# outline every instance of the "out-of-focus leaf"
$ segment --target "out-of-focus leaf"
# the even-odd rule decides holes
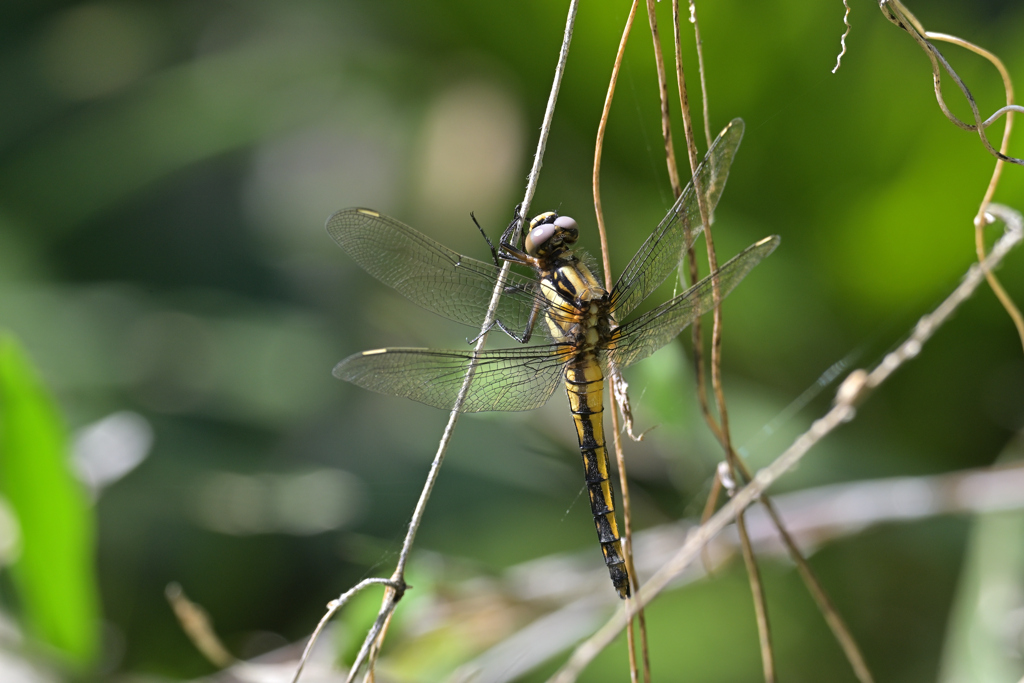
[[[93,567],[94,528],[91,508],[69,468],[66,431],[53,400],[44,387],[25,354],[12,336],[4,335],[0,337],[0,492],[10,503],[20,523],[22,544],[20,555],[11,568],[28,630],[40,640],[58,650],[71,662],[84,665],[95,656],[98,643],[98,600]]]

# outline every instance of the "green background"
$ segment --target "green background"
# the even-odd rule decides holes
[[[475,333],[416,308],[363,273],[329,240],[322,223],[336,208],[375,207],[478,259],[488,255],[468,212],[496,237],[522,194],[563,28],[565,3],[403,2],[16,2],[0,7],[0,327],[18,337],[73,430],[125,409],[146,417],[156,437],[151,455],[139,468],[103,492],[95,504],[98,582],[102,597],[104,649],[96,676],[194,676],[212,671],[183,635],[163,597],[164,585],[175,580],[211,613],[229,648],[244,657],[308,634],[329,599],[365,576],[388,574],[446,417],[442,411],[362,391],[330,377],[332,364],[359,350],[389,345],[457,347]],[[725,304],[724,374],[736,444],[746,444],[754,468],[767,463],[829,406],[830,388],[766,435],[763,429],[837,360],[871,366],[954,287],[974,257],[972,220],[994,164],[976,137],[951,125],[936,107],[926,55],[870,3],[854,3],[843,66],[831,75],[843,27],[841,2],[725,2],[700,4],[713,132],[741,116],[747,129],[716,217],[715,240],[722,260],[761,237],[778,233],[782,244]],[[1024,366],[1020,339],[990,291],[983,287],[927,347],[777,487],[779,491],[857,479],[937,473],[992,464],[1024,421]],[[599,564],[564,397],[527,414],[471,416],[461,421],[417,544],[424,567],[444,556],[476,576],[561,550],[589,550]],[[812,560],[880,680],[935,681],[971,526],[963,517],[880,527],[822,547]],[[638,529],[699,512],[719,453],[695,410],[692,377],[680,342],[639,365],[629,377],[640,430],[658,424],[648,441],[628,453]],[[641,10],[629,45],[607,133],[601,182],[616,273],[672,204],[663,155],[650,34]],[[580,220],[583,246],[597,252],[590,188],[593,140],[627,3],[583,2],[533,210],[557,209]],[[739,562],[715,579],[663,597],[651,614],[655,680],[759,681],[753,613]],[[764,569],[784,681],[852,680],[791,566],[768,561]],[[991,1],[911,6],[929,29],[957,34],[999,53],[1021,88],[1024,80],[1024,5]],[[941,46],[987,113],[1004,104],[997,73],[974,54]],[[1024,208],[1024,168],[1008,166],[995,200]],[[998,273],[1012,296],[1024,301],[1024,255],[1017,252]],[[585,680],[624,680],[622,648],[604,654]],[[699,102],[691,27],[683,24],[691,102]],[[668,2],[657,6],[666,50],[671,55]],[[17,591],[6,581],[3,608],[18,615]],[[946,94],[963,119],[969,110],[947,81]],[[1019,525],[1008,525],[1004,544],[1020,544]]]

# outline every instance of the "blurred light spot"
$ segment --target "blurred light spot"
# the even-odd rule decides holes
[[[247,535],[263,533],[282,533],[296,535],[309,535],[337,529],[353,521],[364,505],[361,483],[354,476],[342,470],[326,468],[302,473],[249,475],[224,472],[210,474],[199,486],[194,510],[198,523],[211,530],[232,535]]]
[[[10,648],[16,651],[20,649],[24,642],[24,637],[20,626],[13,616],[5,611],[0,611],[0,643],[2,643],[5,649]],[[0,675],[0,680],[6,681],[7,679]]]
[[[498,212],[518,179],[521,169],[523,138],[523,117],[518,103],[507,91],[489,83],[477,81],[462,83],[443,92],[432,104],[426,116],[416,182],[417,200],[424,211],[447,220],[463,216],[469,211]]]
[[[154,66],[157,33],[148,20],[137,8],[111,3],[97,3],[74,7],[61,14],[49,27],[42,39],[40,65],[44,79],[54,92],[69,99],[80,100],[96,98],[115,92],[139,78]]]
[[[0,497],[0,567],[14,563],[20,555],[21,542],[20,527],[14,512],[5,498]]]
[[[130,329],[127,342],[128,352],[124,360],[129,381],[136,391],[140,400],[153,409],[168,413],[184,412],[198,407],[208,395],[215,383],[213,358],[214,348],[214,337],[207,325],[197,317],[177,312],[160,312],[144,317]]]
[[[8,652],[0,651],[0,679],[6,683],[55,683],[59,680],[55,674],[46,673],[27,660],[20,657],[15,651]]]
[[[400,159],[404,152],[400,134],[404,127],[384,105],[367,98],[362,103],[368,110],[355,120],[310,128],[267,143],[258,150],[245,195],[245,206],[251,221],[269,237],[275,249],[284,246],[290,254],[298,250],[322,252],[328,243],[324,227],[327,217],[336,210],[352,205],[380,208],[394,205],[397,187],[401,179]]]
[[[78,478],[96,495],[101,489],[118,480],[139,465],[148,455],[153,443],[153,430],[148,421],[137,413],[122,411],[108,416],[81,429],[74,440],[72,459]]]

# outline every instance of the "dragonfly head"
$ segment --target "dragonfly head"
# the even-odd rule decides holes
[[[560,216],[554,212],[548,212],[536,216],[530,223],[530,229],[524,241],[525,251],[532,256],[549,256],[565,250],[578,239],[578,227],[575,220],[567,216]]]

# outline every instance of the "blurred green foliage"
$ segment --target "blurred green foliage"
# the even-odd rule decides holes
[[[100,622],[94,569],[95,523],[80,483],[75,480],[70,469],[66,429],[49,392],[41,385],[35,371],[16,340],[9,335],[0,335],[0,491],[10,507],[19,529],[19,541],[10,570],[30,633],[69,663],[82,667],[92,662],[98,651]]]
[[[425,407],[362,392],[330,378],[332,364],[355,351],[387,345],[457,347],[474,334],[409,305],[349,263],[322,229],[330,212],[352,204],[377,208],[478,259],[488,255],[468,212],[495,237],[520,199],[562,32],[565,6],[549,2],[259,0],[248,3],[109,0],[79,3],[13,0],[0,7],[0,320],[22,342],[75,430],[126,409],[146,418],[156,438],[148,460],[98,496],[98,575],[106,624],[101,676],[137,673],[181,678],[211,671],[185,638],[163,599],[163,586],[174,580],[209,611],[232,652],[247,657],[310,632],[327,601],[366,575],[388,574],[446,415]],[[790,0],[763,4],[727,0],[698,5],[706,59],[712,135],[733,116],[748,126],[717,215],[715,240],[723,260],[762,236],[779,233],[783,244],[725,303],[724,371],[735,443],[746,446],[753,466],[765,464],[827,407],[830,389],[781,422],[774,419],[838,359],[871,365],[954,286],[974,258],[972,220],[994,164],[975,136],[951,125],[936,107],[926,56],[870,4],[854,4],[844,64],[834,76],[843,4]],[[1024,422],[1024,360],[1012,325],[989,291],[982,289],[915,359],[780,485],[780,490],[860,478],[929,473],[990,464]],[[576,548],[600,564],[563,397],[525,415],[479,415],[461,420],[417,547],[463,562],[484,577],[527,559]],[[824,548],[812,560],[881,680],[934,681],[967,532],[961,521],[940,520],[871,532]],[[642,528],[698,512],[719,454],[697,412],[682,342],[643,362],[629,377],[640,430],[658,424],[645,443],[629,446],[635,524]],[[641,16],[628,47],[603,155],[603,202],[611,232],[613,272],[617,273],[670,206],[650,37]],[[534,209],[555,208],[580,220],[583,245],[596,254],[590,187],[593,139],[628,3],[603,0],[582,6]],[[663,677],[758,681],[752,614],[742,576],[731,573],[666,597],[653,613],[655,672]],[[789,567],[769,563],[766,578],[785,680],[842,680],[848,673]],[[956,33],[997,53],[1024,84],[1024,5],[1008,0],[911,6],[930,30]],[[981,58],[942,46],[987,113],[1004,104],[998,76]],[[1024,168],[1007,167],[996,200],[1024,208]],[[1024,301],[1024,256],[1015,252],[998,273],[1013,297]],[[621,648],[586,673],[591,681],[623,674]],[[696,58],[687,24],[683,55],[696,104]],[[657,5],[666,54],[672,54],[669,2]],[[945,88],[957,114],[967,107]]]

